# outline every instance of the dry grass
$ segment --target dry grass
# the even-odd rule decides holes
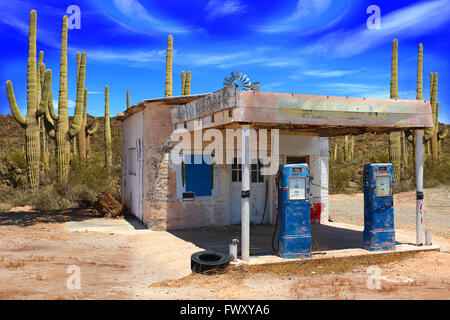
[[[6,267],[9,268],[20,269],[24,269],[25,263],[25,261],[23,260],[10,260],[6,263]]]
[[[397,292],[398,290],[398,285],[388,284],[383,284],[381,287],[380,292],[391,294],[393,294]]]
[[[190,285],[212,285],[223,284],[229,282],[235,282],[246,278],[251,275],[262,273],[271,273],[282,277],[297,276],[305,276],[310,277],[331,274],[341,274],[352,270],[356,267],[360,266],[379,265],[379,266],[413,257],[418,253],[412,252],[403,252],[401,253],[395,252],[381,255],[336,258],[299,261],[275,264],[230,266],[223,271],[207,275],[193,273],[181,279],[163,281],[151,284],[151,287],[180,287]],[[336,277],[332,279],[335,285],[341,280]],[[337,291],[332,294],[339,294]]]

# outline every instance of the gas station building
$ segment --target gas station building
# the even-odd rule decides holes
[[[237,90],[232,86],[213,93],[146,100],[128,109],[120,116],[123,122],[122,149],[122,199],[125,206],[151,230],[172,230],[241,224],[242,260],[249,259],[250,224],[276,224],[280,209],[278,167],[268,175],[263,172],[270,165],[257,160],[261,153],[278,157],[278,165],[304,167],[308,174],[304,188],[309,209],[306,225],[328,221],[328,137],[346,135],[356,135],[369,132],[386,133],[414,128],[418,141],[416,150],[417,186],[417,219],[423,214],[422,159],[422,129],[433,126],[430,102],[413,100],[369,99]],[[208,134],[208,128],[223,133],[223,150],[225,163],[204,160],[195,161],[196,154],[200,156],[212,139]],[[176,129],[187,132],[191,138],[190,150],[183,150],[183,163],[177,163],[172,159],[171,152],[177,144],[171,137]],[[418,243],[424,240],[422,226],[418,225],[417,237]],[[240,133],[235,136],[226,136],[230,129]],[[377,241],[385,241],[384,234],[377,234]],[[195,142],[195,135],[200,135],[201,146]],[[390,206],[383,204],[374,211]],[[272,134],[276,131],[279,136],[276,140]],[[387,170],[387,165],[379,170]]]

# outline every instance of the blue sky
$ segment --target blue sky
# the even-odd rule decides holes
[[[53,95],[57,101],[59,82],[60,43],[62,17],[70,5],[78,5],[81,10],[81,28],[69,30],[69,105],[72,115],[75,98],[76,51],[87,52],[88,113],[100,117],[104,112],[104,88],[107,83],[110,87],[110,108],[112,116],[126,108],[126,89],[130,90],[130,103],[135,104],[145,99],[164,96],[165,66],[165,53],[168,34],[174,35],[174,96],[181,93],[181,70],[192,70],[192,94],[216,91],[222,88],[223,79],[233,71],[245,72],[252,81],[260,81],[262,91],[285,92],[358,97],[389,98],[391,46],[394,38],[399,39],[399,98],[416,99],[416,83],[417,52],[420,41],[424,46],[424,98],[429,100],[429,75],[431,71],[439,73],[438,99],[440,103],[440,121],[450,123],[450,70],[447,53],[450,49],[450,4],[445,0],[418,1],[294,0],[273,1],[217,0],[140,0],[54,1],[11,0],[0,2],[0,113],[10,113],[6,96],[5,81],[12,80],[20,110],[26,115],[26,76],[29,11],[35,9],[38,15],[38,49],[45,52],[44,62],[53,72]],[[381,10],[381,29],[367,29],[366,22],[370,15],[366,12],[369,5],[378,5]]]

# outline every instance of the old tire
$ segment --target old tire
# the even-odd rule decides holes
[[[220,252],[212,251],[201,251],[191,255],[191,268],[192,272],[197,273],[205,273],[218,271],[223,270],[227,268],[229,264],[229,256]]]

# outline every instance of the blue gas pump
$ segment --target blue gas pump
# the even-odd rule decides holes
[[[311,241],[310,218],[309,187],[309,169],[307,164],[293,164],[291,165],[280,165],[277,177],[278,179],[278,216],[279,222],[278,255],[283,258],[302,258],[311,256]]]
[[[393,200],[393,169],[392,164],[365,164],[363,177],[364,181],[364,220],[363,243],[364,248],[368,250],[374,251],[391,250],[395,249],[394,209]]]

